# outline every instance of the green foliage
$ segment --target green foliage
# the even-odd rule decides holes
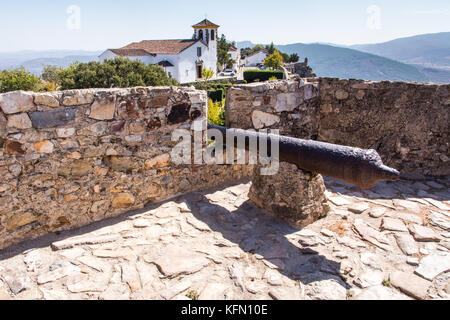
[[[22,68],[0,71],[0,93],[19,90],[30,91],[38,91],[41,85],[41,79],[29,73],[22,67]]]
[[[283,58],[279,51],[275,51],[275,52],[267,57],[263,64],[267,67],[271,68],[272,69],[276,69],[282,66],[283,64]]]
[[[275,80],[279,79],[275,76],[273,76],[269,78],[269,81]]]
[[[47,65],[43,70],[41,76],[41,77],[44,81],[51,82],[58,84],[60,84],[60,76],[59,74],[63,68],[56,66]]]
[[[389,279],[385,279],[384,281],[383,279],[382,285],[386,287],[391,287],[391,284]]]
[[[231,45],[231,44],[227,42],[225,35],[222,34],[217,43],[218,68],[222,67],[220,66],[224,66],[227,68],[232,68],[233,64],[235,61],[232,59],[230,54],[228,53],[230,49]]]
[[[40,86],[39,91],[42,92],[48,92],[57,91],[59,87],[58,87],[57,83],[56,83],[52,81],[47,81],[49,82],[44,81],[42,85]]]
[[[288,60],[287,62],[291,63],[295,63],[299,61],[299,55],[296,53],[294,53],[290,55]]]
[[[288,54],[284,53],[282,53],[280,52],[281,55],[284,63],[289,63],[290,57]]]
[[[225,99],[219,102],[214,102],[210,99],[208,99],[208,123],[221,126],[225,126]]]
[[[209,98],[214,102],[221,102],[224,98],[224,89],[222,88],[218,88],[220,89],[210,90],[208,92],[208,98]]]
[[[213,77],[214,75],[214,71],[210,69],[204,68],[202,70],[202,76],[205,80],[206,81],[207,81]]]
[[[272,41],[270,45],[266,46],[266,50],[268,51],[269,55],[273,54],[276,50],[277,51]]]
[[[189,86],[193,86],[198,90],[205,90],[207,91],[221,89],[226,93],[226,89],[232,86],[232,82],[231,82],[227,80],[227,82],[221,82],[209,81],[211,82],[201,81],[192,83],[184,84],[182,85]]]
[[[272,77],[276,77],[278,79],[283,79],[284,77],[284,72],[281,70],[248,70],[244,71],[244,78],[247,83],[255,82],[255,80],[263,81],[267,81],[268,80]]]
[[[127,58],[119,57],[111,60],[106,60],[102,63],[98,62],[80,63],[74,63],[65,69],[61,69],[59,73],[60,82],[62,90],[71,89],[96,88],[126,87],[141,86],[160,86],[179,85],[175,79],[169,78],[162,67],[155,65],[147,65],[141,61],[137,60],[131,60]]]

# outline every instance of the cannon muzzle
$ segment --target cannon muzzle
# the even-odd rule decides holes
[[[294,164],[299,168],[308,171],[317,173],[349,183],[358,186],[363,189],[369,189],[380,181],[395,181],[399,179],[400,173],[396,170],[384,165],[380,156],[376,151],[372,149],[366,150],[350,147],[315,141],[298,139],[290,137],[273,135],[238,129],[232,129],[208,124],[208,128],[218,130],[222,133],[225,145],[230,138],[235,139],[245,139],[245,147],[248,151],[250,146],[250,141],[258,141],[258,150],[261,139],[266,139],[268,152],[273,158],[278,156],[271,153],[271,145],[274,141],[278,141],[279,145],[279,154],[277,160]]]

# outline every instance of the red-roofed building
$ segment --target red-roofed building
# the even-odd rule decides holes
[[[112,59],[118,56],[127,57],[131,59],[138,59],[148,64],[153,64],[162,66],[169,76],[175,78],[178,82],[183,83],[194,82],[202,78],[202,71],[204,68],[214,70],[214,78],[217,73],[217,38],[219,26],[206,19],[193,26],[194,32],[192,39],[167,40],[146,40],[139,42],[132,43],[124,47],[116,49],[108,49],[99,56],[100,61],[107,59]]]

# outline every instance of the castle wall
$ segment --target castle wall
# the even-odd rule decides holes
[[[450,95],[450,85],[396,82],[382,81],[382,82],[325,78],[310,78],[298,80],[288,80],[235,86],[227,91],[227,120],[229,126],[247,129],[257,129],[268,128],[279,129],[281,134],[306,139],[311,139],[363,148],[374,148],[379,152],[386,164],[402,171],[403,174],[416,175],[450,175],[449,153]]]
[[[128,89],[89,89],[47,93],[13,92],[0,95],[0,249],[13,244],[48,233],[79,227],[134,209],[142,208],[146,203],[160,201],[185,193],[209,188],[248,176],[251,169],[236,165],[177,165],[172,162],[170,155],[177,142],[172,141],[172,132],[177,129],[192,130],[194,121],[198,121],[201,126],[206,126],[206,92],[197,91],[192,88],[160,87],[146,88],[140,87]]]

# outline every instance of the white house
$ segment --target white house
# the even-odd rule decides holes
[[[258,64],[263,63],[266,59],[268,55],[268,51],[264,49],[260,49],[262,50],[258,50],[252,53],[245,58],[245,66],[255,66]]]
[[[213,70],[215,78],[217,75],[217,39],[219,26],[206,19],[193,26],[194,32],[192,39],[174,40],[146,40],[136,43],[132,43],[124,47],[117,49],[108,49],[98,57],[102,61],[119,56],[127,57],[131,59],[138,59],[148,64],[157,64],[163,67],[167,74],[182,83],[194,82],[202,78],[202,71],[204,68]]]
[[[229,54],[230,54],[232,60],[236,61],[235,62],[233,65],[233,70],[237,70],[238,67],[240,63],[241,58],[241,54],[239,49],[236,46],[232,45],[231,45],[229,50],[228,53]]]

